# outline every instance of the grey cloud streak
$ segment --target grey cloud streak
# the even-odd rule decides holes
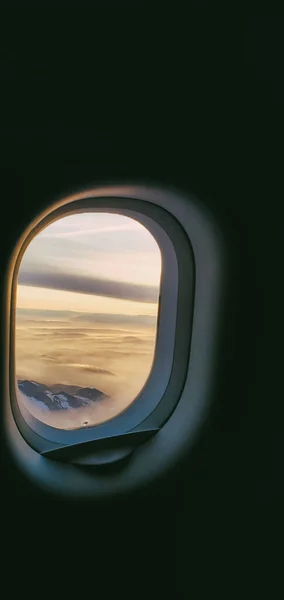
[[[131,301],[151,303],[158,301],[158,288],[146,285],[140,285],[122,282],[100,279],[78,274],[44,271],[43,272],[24,270],[19,269],[18,282],[21,285],[38,287],[79,293],[91,295],[95,295]]]

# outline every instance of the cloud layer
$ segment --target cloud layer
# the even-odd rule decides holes
[[[155,327],[157,322],[157,315],[147,315],[139,314],[135,315],[104,313],[87,313],[89,312],[80,313],[75,311],[61,310],[37,309],[33,309],[17,307],[17,317],[29,322],[29,326],[42,320],[45,324],[49,324],[55,322],[57,326],[61,325],[64,326],[68,321],[73,326],[71,331],[74,332],[74,324],[89,323],[93,325],[102,323],[104,324],[125,325],[148,327]]]
[[[35,414],[37,418],[52,426],[66,428],[81,427],[83,422],[98,423],[114,416],[123,410],[133,401],[144,385],[150,372],[155,349],[156,328],[134,320],[149,317],[145,315],[129,316],[120,315],[130,320],[125,324],[103,322],[103,318],[112,317],[116,319],[118,315],[99,315],[102,321],[97,324],[91,319],[98,315],[87,314],[83,315],[84,323],[75,317],[81,317],[80,313],[69,311],[49,311],[26,309],[18,309],[16,321],[16,375],[18,379],[31,379],[50,386],[57,386],[59,392],[68,385],[70,393],[79,387],[95,387],[102,390],[109,398],[102,403],[96,403],[88,408],[60,414],[51,412]],[[55,320],[58,312],[60,320]],[[148,318],[154,319],[153,315]]]

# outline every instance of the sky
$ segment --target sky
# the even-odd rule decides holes
[[[89,418],[95,423],[120,413],[137,395],[148,378],[154,358],[160,276],[161,272],[161,255],[158,245],[148,230],[138,222],[126,216],[108,213],[84,213],[65,217],[48,226],[32,240],[23,257],[18,274],[16,336],[16,374],[19,379],[33,379],[49,385],[59,383],[96,387],[108,394],[109,400],[101,407],[95,407]],[[82,419],[81,415],[47,415],[37,413],[38,418],[59,427],[79,427]]]

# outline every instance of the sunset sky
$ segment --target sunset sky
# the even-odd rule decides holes
[[[101,408],[95,408],[90,418],[97,422],[119,412],[132,401],[143,386],[150,372],[154,353],[161,264],[161,255],[158,245],[147,229],[135,220],[118,214],[98,213],[84,213],[63,218],[49,226],[33,239],[26,251],[19,269],[17,296],[16,370],[18,378],[28,378],[50,385],[57,382],[82,386],[98,387],[110,396],[110,401]],[[61,425],[49,422],[55,426],[65,427],[62,415],[58,415]],[[67,419],[73,418],[74,426],[81,426],[73,415]],[[40,417],[43,421],[52,417],[46,415]]]

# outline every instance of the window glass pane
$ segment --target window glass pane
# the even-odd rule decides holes
[[[78,214],[62,218],[44,229],[31,241],[22,259],[18,275],[15,351],[18,402],[28,409],[30,413],[43,422],[56,428],[73,429],[98,424],[119,414],[135,399],[148,379],[152,366],[155,348],[161,267],[160,249],[151,233],[138,221],[122,215],[104,212]]]

